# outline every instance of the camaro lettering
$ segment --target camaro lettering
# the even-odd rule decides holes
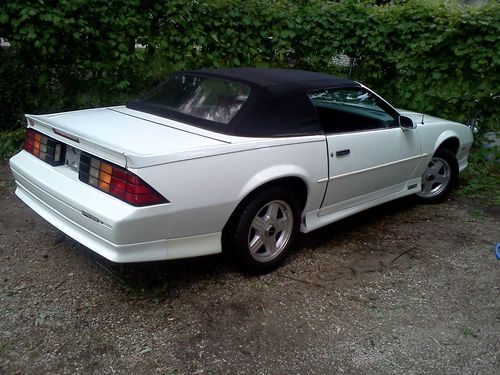
[[[100,224],[104,224],[105,223],[98,218],[94,216],[89,213],[82,210],[82,215],[83,215],[88,218]]]

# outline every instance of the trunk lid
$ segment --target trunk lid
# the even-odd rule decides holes
[[[182,124],[171,121],[167,123],[161,123],[140,117],[140,112],[130,113],[122,112],[123,107],[115,107],[111,108],[101,108],[44,115],[25,115],[35,121],[34,129],[40,129],[45,133],[70,145],[124,166],[144,167],[148,164],[147,160],[154,156],[177,153],[223,145],[229,142],[195,132],[195,128],[191,130],[184,128]]]

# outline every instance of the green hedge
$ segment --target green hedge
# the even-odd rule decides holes
[[[383,6],[351,0],[337,2],[270,0],[188,0],[82,0],[36,1],[8,1],[0,9],[0,36],[8,38],[12,46],[0,49],[0,129],[15,129],[23,123],[22,112],[38,113],[101,105],[117,104],[146,90],[161,80],[171,71],[204,67],[237,66],[265,66],[300,68],[343,75],[347,75],[347,68],[334,65],[331,58],[343,54],[356,59],[352,77],[367,84],[398,106],[423,111],[464,122],[476,105],[481,112],[480,126],[486,129],[497,129],[499,120],[500,54],[500,6],[495,0],[485,7],[473,8],[450,5],[448,1],[403,1]],[[141,43],[148,48],[134,48],[134,43]]]

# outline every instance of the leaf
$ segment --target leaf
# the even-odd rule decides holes
[[[152,351],[152,348],[148,347],[143,348],[141,351],[140,349],[139,355],[142,355]]]
[[[219,43],[219,40],[216,34],[214,33],[210,33],[210,37],[216,42]]]

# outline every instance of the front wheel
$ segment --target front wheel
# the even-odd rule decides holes
[[[458,183],[458,163],[454,154],[446,149],[438,149],[433,156],[426,169],[422,177],[422,190],[417,195],[421,201],[431,203],[440,202],[444,200],[451,190]]]
[[[267,272],[277,267],[286,257],[296,238],[300,222],[300,210],[298,201],[295,195],[289,190],[279,186],[274,186],[260,192],[250,199],[237,217],[233,218],[234,222],[225,235],[231,244],[231,251],[237,256],[237,260],[247,269],[254,272]]]

